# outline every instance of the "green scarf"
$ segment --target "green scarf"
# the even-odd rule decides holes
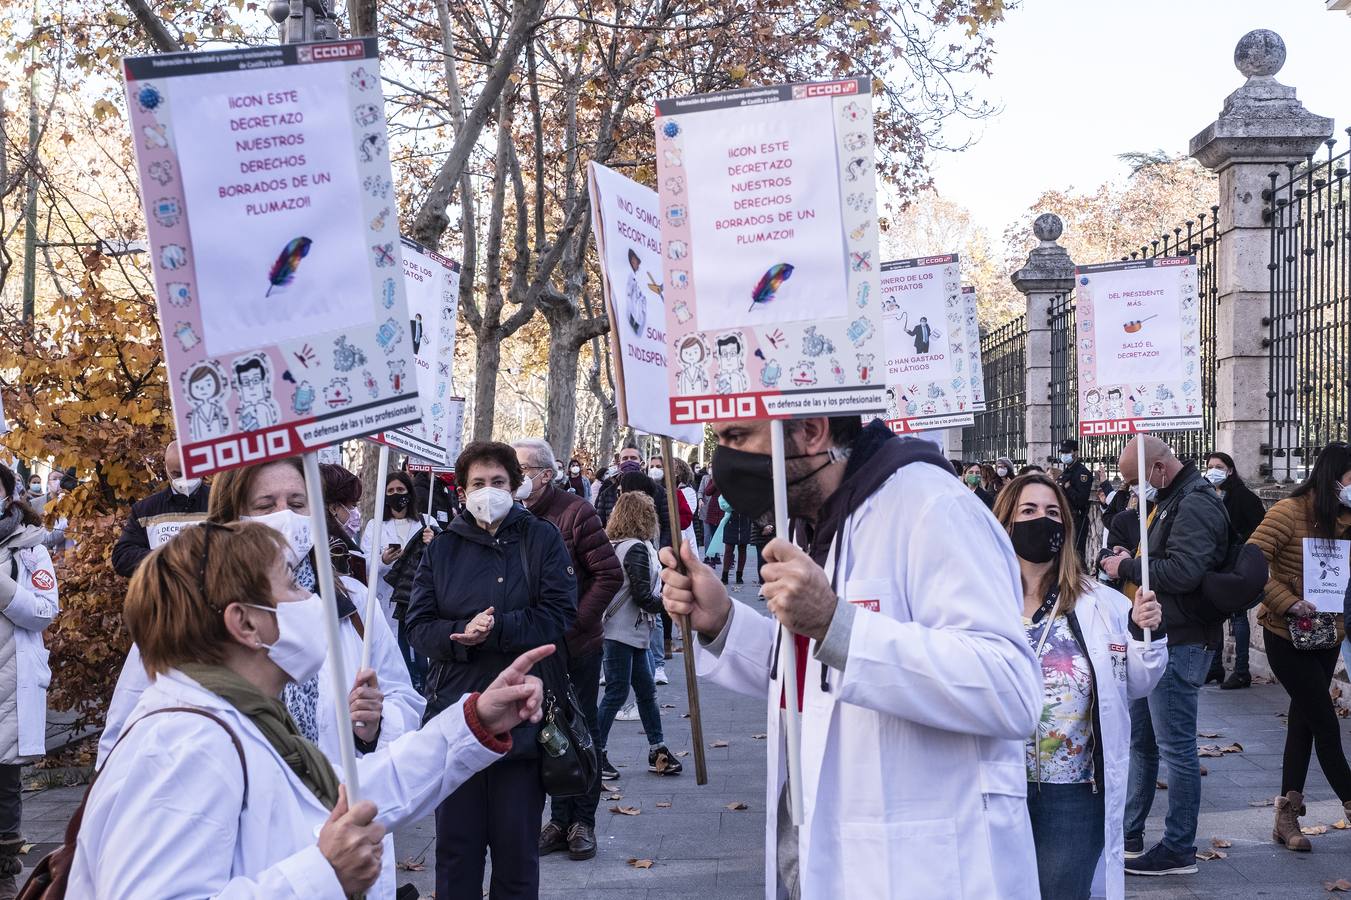
[[[326,808],[331,810],[337,802],[339,782],[331,764],[319,749],[300,734],[284,703],[280,699],[267,696],[239,675],[224,666],[190,663],[178,668],[206,689],[226,700],[257,727],[284,761]]]

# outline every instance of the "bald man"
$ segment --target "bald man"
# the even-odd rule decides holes
[[[185,526],[199,522],[205,518],[210,488],[199,478],[184,478],[181,456],[177,441],[172,441],[164,450],[164,469],[169,483],[159,491],[133,504],[131,514],[112,552],[112,560],[115,571],[124,577],[130,578],[148,554],[168,540]]]
[[[1148,531],[1150,586],[1163,606],[1170,655],[1164,674],[1148,698],[1131,701],[1132,743],[1124,831],[1127,874],[1141,875],[1175,875],[1196,873],[1195,843],[1201,786],[1196,740],[1198,698],[1214,653],[1222,645],[1222,623],[1205,621],[1196,615],[1203,577],[1221,565],[1228,551],[1230,529],[1227,511],[1211,484],[1189,463],[1182,463],[1168,444],[1148,435],[1133,438],[1120,456],[1121,477],[1132,484],[1144,482],[1146,499],[1154,501]],[[1168,769],[1167,813],[1162,838],[1146,852],[1143,830],[1153,801],[1161,757]],[[1139,586],[1143,561],[1128,550],[1103,559],[1102,567],[1111,578]],[[1142,439],[1145,445],[1145,473],[1138,472],[1137,444]]]

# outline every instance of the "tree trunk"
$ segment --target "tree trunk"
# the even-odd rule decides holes
[[[552,328],[548,356],[547,407],[549,413],[545,431],[545,439],[553,449],[557,457],[567,461],[573,455],[576,427],[577,407],[576,398],[578,379],[579,350],[584,341],[577,341],[574,335],[576,320],[571,320],[558,331]]]
[[[495,395],[497,380],[497,374],[501,359],[500,342],[495,335],[478,334],[476,344],[476,374],[474,392],[474,408],[472,434],[472,441],[487,441],[492,439],[495,411]]]

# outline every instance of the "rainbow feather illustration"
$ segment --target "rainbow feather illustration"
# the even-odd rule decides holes
[[[775,299],[777,291],[792,274],[795,266],[787,263],[779,263],[771,266],[759,280],[752,293],[752,303],[748,312],[754,309],[757,304],[767,303]]]
[[[289,241],[270,269],[269,276],[270,285],[265,296],[269,296],[273,288],[290,284],[294,278],[300,262],[308,253],[312,244],[311,238],[301,236]]]

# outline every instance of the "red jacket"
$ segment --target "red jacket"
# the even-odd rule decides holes
[[[584,656],[601,648],[603,638],[602,615],[624,582],[622,569],[594,508],[581,496],[558,490],[551,483],[529,509],[536,517],[550,522],[559,529],[576,571],[577,585],[577,608],[574,622],[566,634],[568,651],[574,658]]]
[[[679,523],[682,531],[690,527],[693,521],[693,512],[690,508],[687,500],[681,491],[677,489],[676,494],[679,512]]]

